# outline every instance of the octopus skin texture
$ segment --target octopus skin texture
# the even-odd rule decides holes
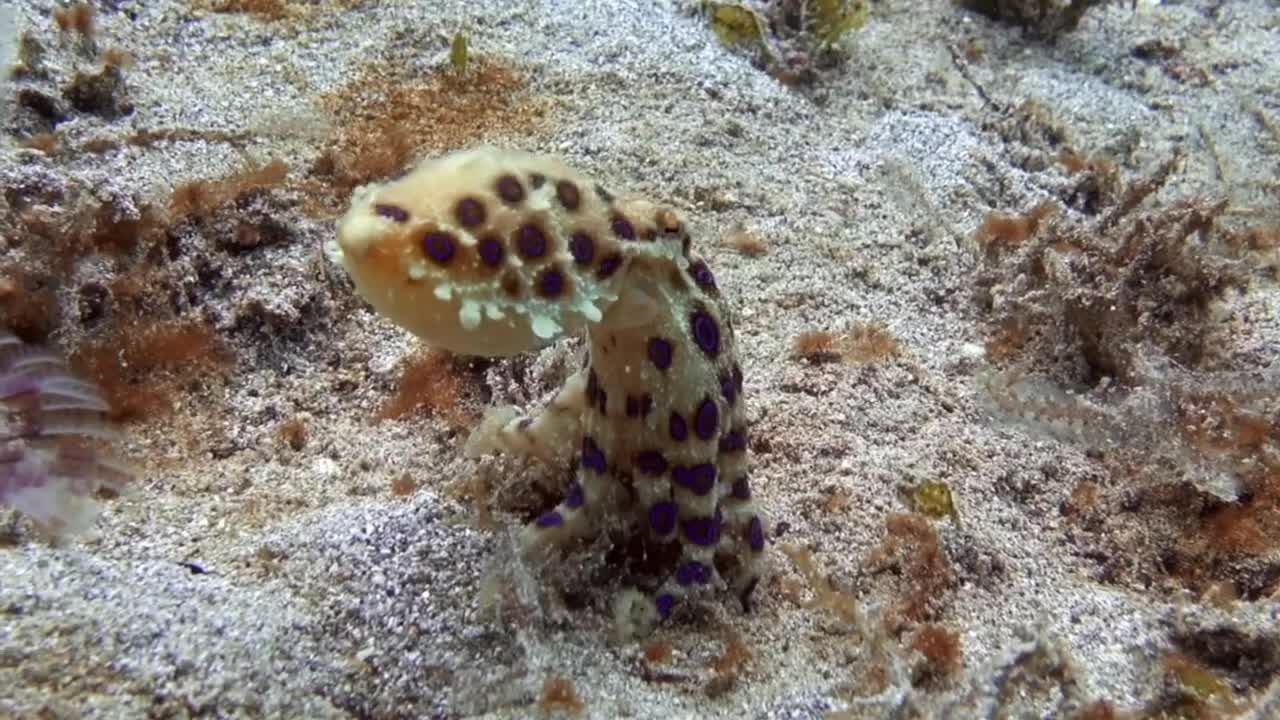
[[[491,409],[467,442],[469,456],[496,451],[554,462],[576,453],[577,474],[560,504],[521,530],[522,549],[531,556],[606,532],[638,543],[670,561],[649,590],[626,589],[614,601],[615,620],[630,635],[642,635],[690,598],[720,590],[732,591],[746,609],[763,570],[764,525],[753,504],[747,472],[747,440],[742,375],[731,318],[711,270],[693,253],[687,225],[674,210],[642,199],[621,199],[553,157],[483,146],[426,160],[402,178],[357,189],[328,252],[346,268],[358,292],[380,313],[432,345],[463,354],[497,357],[533,350],[565,336],[586,331],[588,359],[539,413],[529,416],[512,407]]]

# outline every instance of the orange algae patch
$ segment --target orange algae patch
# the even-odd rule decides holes
[[[558,676],[549,676],[544,682],[540,699],[538,705],[545,716],[557,712],[566,713],[574,716],[581,715],[585,709],[585,705],[578,695],[571,681],[566,678]]]
[[[347,201],[354,187],[396,175],[416,158],[434,155],[453,148],[506,138],[527,138],[546,112],[546,104],[529,93],[526,79],[514,67],[499,60],[473,58],[466,73],[442,72],[424,78],[407,73],[403,68],[387,65],[368,65],[357,70],[352,81],[342,88],[319,98],[319,107],[333,117],[337,132],[313,168],[313,175],[329,184],[318,189],[331,211]]]
[[[76,371],[99,386],[111,408],[109,418],[120,421],[146,419],[170,410],[183,382],[201,377],[209,370],[226,366],[230,360],[211,326],[198,321],[149,324],[139,321],[116,328],[106,339],[85,341],[71,356],[71,365]]]
[[[406,361],[396,395],[387,401],[378,412],[377,419],[399,419],[416,411],[424,409],[441,416],[454,427],[468,427],[472,420],[458,407],[463,395],[463,379],[453,364],[453,354],[443,350],[435,349],[419,352]]]

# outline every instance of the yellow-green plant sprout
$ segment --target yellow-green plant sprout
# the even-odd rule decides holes
[[[762,20],[756,12],[742,5],[730,3],[707,2],[703,4],[708,14],[712,29],[723,44],[728,46],[745,45],[764,45],[764,33],[762,27]]]
[[[944,482],[925,482],[914,488],[910,494],[911,501],[916,511],[934,518],[949,517],[959,525],[959,515],[954,503],[950,487]]]
[[[468,41],[466,35],[459,30],[454,36],[450,44],[449,61],[451,67],[457,74],[464,74],[467,69],[469,57]]]
[[[810,0],[807,4],[807,13],[812,19],[814,31],[822,44],[829,45],[836,42],[849,31],[860,28],[866,23],[868,10],[867,0]]]

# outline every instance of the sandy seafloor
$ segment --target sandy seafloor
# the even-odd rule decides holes
[[[1280,4],[1253,2],[1137,2],[1091,9],[1075,33],[1036,40],[943,0],[874,1],[869,24],[849,38],[849,60],[807,91],[776,82],[673,2],[439,0],[294,3],[293,20],[266,19],[172,0],[99,2],[98,44],[126,49],[136,58],[124,72],[133,112],[114,119],[74,112],[59,128],[67,147],[144,128],[242,132],[249,140],[231,143],[198,136],[51,156],[20,147],[11,132],[1,142],[0,184],[75,182],[98,188],[100,197],[159,198],[178,185],[279,158],[302,179],[337,129],[326,125],[316,99],[349,83],[368,64],[429,76],[442,71],[449,36],[464,27],[475,58],[509,65],[538,118],[474,128],[464,143],[493,142],[557,154],[610,186],[673,203],[689,220],[735,314],[754,440],[757,501],[784,536],[771,544],[759,609],[745,616],[728,600],[681,613],[657,638],[671,642],[667,665],[646,667],[639,645],[613,641],[607,604],[618,579],[576,588],[568,603],[513,559],[508,528],[484,529],[450,487],[481,471],[512,485],[561,480],[561,472],[486,460],[481,467],[460,455],[465,434],[432,413],[374,422],[416,342],[353,299],[340,274],[322,272],[321,243],[331,236],[333,216],[305,212],[288,188],[272,191],[287,240],[231,256],[188,225],[184,246],[226,265],[219,284],[188,310],[209,319],[233,356],[227,375],[184,383],[172,413],[126,425],[125,453],[143,470],[131,493],[106,504],[95,533],[52,545],[10,514],[0,551],[0,717],[532,717],[548,676],[571,681],[589,718],[819,718],[849,708],[859,717],[1069,717],[1093,700],[1138,709],[1169,693],[1164,662],[1178,635],[1232,633],[1254,639],[1255,687],[1235,688],[1257,699],[1269,684],[1276,711],[1277,600],[1213,607],[1166,578],[1107,577],[1062,508],[1083,478],[1115,489],[1085,448],[986,421],[974,379],[986,329],[971,297],[973,229],[993,210],[1024,210],[1069,182],[1051,147],[996,130],[1003,111],[1032,100],[1069,134],[1069,146],[1115,159],[1127,177],[1148,174],[1177,149],[1185,158],[1174,180],[1154,202],[1204,192],[1274,216],[1280,143],[1255,112],[1280,118]],[[878,671],[871,633],[846,630],[828,611],[804,607],[784,586],[805,586],[778,546],[783,540],[810,548],[833,582],[868,606],[890,607],[903,587],[895,573],[868,573],[865,558],[883,539],[887,514],[906,510],[899,486],[917,480],[945,480],[962,522],[933,521],[954,578],[935,620],[959,634],[964,664],[954,677],[919,685]],[[901,357],[871,366],[811,363],[790,356],[793,338],[802,331],[881,323],[902,343]],[[481,374],[495,401],[536,404],[555,390],[567,363],[564,343],[530,358],[500,361]],[[1280,344],[1280,296],[1261,283],[1235,302],[1228,354],[1273,358]],[[17,29],[41,38],[51,74],[67,78],[75,67],[94,67],[65,40],[59,40],[46,1],[17,2]],[[734,636],[752,656],[724,692],[708,692],[709,666]],[[766,240],[769,252],[746,257],[723,242],[744,227]],[[486,578],[511,587],[497,619],[480,603]],[[304,417],[308,438],[298,451],[280,441],[283,418]],[[1154,38],[1179,49],[1175,68],[1133,48]],[[68,320],[52,341],[69,350],[88,332]],[[917,661],[904,634],[885,642],[908,670]],[[410,475],[418,488],[407,498],[392,494],[392,480]],[[1038,643],[1044,652],[1014,668],[1011,656]],[[948,48],[998,107],[985,105]],[[1155,551],[1133,545],[1142,566]]]

